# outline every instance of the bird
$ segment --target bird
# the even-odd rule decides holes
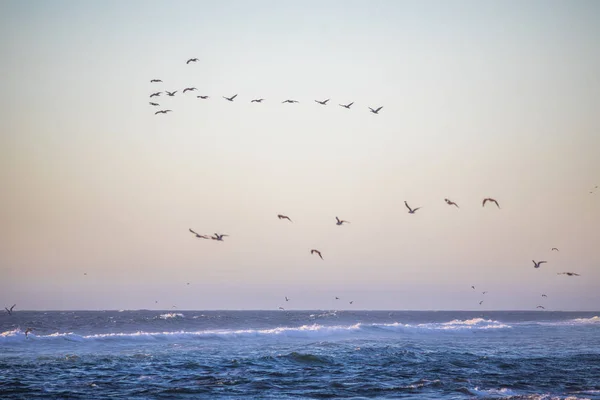
[[[350,109],[350,107],[355,103],[353,102],[350,103],[346,105],[340,104],[339,105],[339,106],[349,109]]]
[[[315,249],[311,249],[311,254],[312,254],[316,253],[322,260],[323,258],[320,251]]]
[[[166,91],[166,93],[167,95],[173,97],[177,91],[177,90],[172,92]]]
[[[25,330],[25,334],[26,338],[28,338],[28,334],[34,330],[32,328],[28,328]]]
[[[482,207],[485,206],[486,202],[490,201],[491,202],[495,203],[499,209],[500,207],[498,203],[495,199],[491,198],[484,198],[482,203]]]
[[[154,92],[156,93],[152,93],[150,96],[150,98],[155,97],[159,97],[162,92]]]
[[[344,223],[349,223],[351,222],[344,220],[340,220],[336,215],[335,219],[336,217],[336,225],[342,225]]]
[[[335,299],[335,300],[339,300],[340,298],[336,296]]]
[[[286,295],[285,298],[286,302],[288,302],[290,300]]]
[[[191,62],[196,62],[199,60],[196,58],[190,58],[192,59],[188,59],[186,62],[186,64],[189,64]]]
[[[210,239],[210,237],[206,235],[201,235],[194,231],[190,228],[189,231],[194,234],[197,238],[208,239]]]
[[[87,272],[84,272],[84,276],[87,276]]]
[[[190,285],[190,283],[188,281],[186,285]]]
[[[167,114],[168,112],[172,112],[172,110],[168,109],[166,110],[160,110],[156,112],[155,111],[155,115],[160,114]]]
[[[539,305],[535,308],[538,308],[545,309],[545,307],[540,305]]]
[[[551,248],[551,251],[559,251],[559,249],[555,247]]]
[[[233,96],[228,98],[228,97],[223,96],[223,98],[231,102],[235,101],[234,100],[237,96],[237,94],[236,94]]]
[[[154,83],[163,82],[162,80],[158,79],[153,79],[149,82]]]
[[[541,297],[546,297],[547,299],[547,295],[546,294],[542,294]]]
[[[278,307],[278,309],[282,310],[286,310],[282,307]]]
[[[211,239],[219,241],[223,241],[223,237],[226,237],[230,235],[222,234],[214,233],[215,236],[211,236]]]
[[[449,205],[453,205],[457,207],[458,208],[460,207],[454,202],[446,198],[443,200]]]
[[[576,276],[580,276],[579,274],[572,272],[562,272],[560,273],[556,273],[559,275]]]
[[[487,292],[488,291],[483,291],[482,293],[484,296]]]
[[[378,114],[379,112],[383,107],[383,106],[378,107],[380,108],[374,109],[370,107],[369,106],[370,112],[371,112],[375,114]]]
[[[251,103],[262,103],[263,100],[264,102],[264,99],[262,98],[258,99],[255,99],[251,100]]]
[[[9,313],[7,314],[12,315],[14,307],[17,305],[15,304],[13,304],[10,308],[10,309],[6,307],[5,306],[5,310]]]
[[[150,102],[149,103],[150,105],[155,106],[159,106],[159,104],[158,103]]]
[[[479,304],[480,306],[483,302],[483,300],[479,302]]]
[[[206,95],[200,95],[198,96],[196,97],[198,98],[203,99],[207,99],[210,97]]]
[[[194,87],[188,87],[190,88],[185,88],[183,91],[183,93],[186,93],[188,91],[194,91],[198,90]]]
[[[277,215],[278,219],[286,219],[290,221],[291,222],[293,222],[288,216],[280,214]]]
[[[475,286],[471,286],[472,289],[475,289]]]
[[[349,304],[353,304],[353,301],[349,301]]]
[[[408,213],[413,214],[422,207],[418,207],[414,209],[413,209],[408,205],[406,201],[404,201],[405,206],[409,209]]]
[[[534,264],[534,268],[539,268],[541,264],[546,263],[548,262],[546,261],[541,261],[537,262],[534,260],[532,260]]]
[[[288,100],[284,100],[282,103],[282,104],[285,103],[291,103],[291,104],[295,103],[299,103],[298,101],[294,100],[286,99]]]
[[[314,100],[315,102],[320,104],[323,105],[327,105],[327,102],[331,99],[329,99],[322,101]]]

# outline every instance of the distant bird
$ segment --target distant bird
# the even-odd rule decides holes
[[[336,215],[335,219],[336,217],[336,225],[343,225],[343,223],[349,223],[351,222],[344,220],[340,220]]]
[[[172,112],[172,110],[168,109],[166,110],[160,110],[156,112],[155,111],[155,115],[160,114],[167,114],[168,112]]]
[[[190,285],[189,281],[188,283],[187,281],[187,285]]]
[[[87,276],[87,272],[84,272],[84,276]]]
[[[236,94],[231,97],[227,97],[223,96],[223,98],[231,102],[233,102],[235,98],[236,98],[238,94]]]
[[[162,80],[158,79],[153,79],[149,82],[154,83],[163,82]]]
[[[500,207],[498,203],[495,199],[489,198],[484,198],[483,202],[482,203],[482,207],[485,206],[486,202],[492,202],[496,204],[499,209]]]
[[[453,205],[457,207],[458,208],[460,207],[454,202],[446,198],[443,200],[449,205]]]
[[[294,100],[287,99],[288,100],[284,100],[282,103],[282,104],[285,103],[289,103],[291,104],[295,103],[299,103],[298,101]]]
[[[422,207],[418,207],[414,209],[413,209],[408,205],[406,201],[404,201],[405,206],[409,209],[408,213],[413,214]]]
[[[286,310],[282,307],[278,307],[279,310],[284,310],[284,311]]]
[[[190,88],[185,88],[183,91],[183,93],[186,93],[188,91],[194,91],[198,90],[194,87],[188,87]]]
[[[162,92],[154,92],[156,93],[152,93],[150,96],[150,98],[154,97],[158,97],[160,96]]]
[[[200,95],[198,96],[196,97],[198,98],[203,99],[207,99],[210,97],[206,95]]]
[[[472,289],[475,289],[475,286],[471,286]]]
[[[255,103],[253,102],[259,103],[263,103],[261,102],[265,100],[262,98],[258,99],[255,99],[251,100],[251,103]]]
[[[353,301],[350,301],[349,304],[353,304]]]
[[[383,106],[378,107],[380,108],[374,109],[370,107],[369,106],[370,112],[371,112],[375,114],[378,114],[379,112],[383,107]]]
[[[5,308],[5,309],[9,315],[12,315],[14,307],[17,305],[15,304],[13,304],[10,308],[10,309],[6,307]]]
[[[230,235],[222,234],[214,233],[215,236],[211,236],[211,239],[219,241],[223,241],[223,237],[226,237]]]
[[[159,104],[158,103],[150,102],[149,103],[150,105],[155,106],[159,106]]]
[[[340,104],[339,105],[339,106],[349,109],[350,109],[353,104],[355,103],[353,102],[350,103],[346,105]]]
[[[538,308],[545,309],[545,307],[540,305],[539,305],[535,308]]]
[[[28,334],[34,330],[32,328],[28,328],[25,330],[25,334],[26,338],[28,338]]]
[[[546,297],[547,299],[547,295],[546,294],[542,294],[541,297]]]
[[[483,300],[479,302],[479,304],[480,306],[483,302]]]
[[[548,262],[546,261],[541,261],[537,262],[534,260],[532,260],[534,264],[534,268],[539,268],[541,264],[546,263]]]
[[[580,276],[579,274],[571,272],[562,272],[560,273],[556,273],[559,275],[576,276]]]
[[[335,299],[335,300],[339,300],[340,298],[336,296]]]
[[[172,92],[166,91],[165,91],[167,95],[173,97],[177,91],[177,90]]]
[[[315,249],[312,249],[311,252],[311,254],[315,254],[316,253],[322,260],[323,258],[320,251]]]
[[[210,239],[210,237],[206,235],[201,235],[196,232],[190,228],[189,231],[194,234],[197,238],[206,239]]]
[[[322,101],[314,100],[315,102],[320,104],[323,105],[327,105],[327,102],[331,99],[329,99]]]
[[[192,59],[188,59],[186,62],[186,64],[189,64],[191,62],[197,62],[198,60],[198,58],[190,58]]]
[[[286,302],[288,302],[290,300],[286,295],[285,298]]]
[[[290,221],[291,222],[293,222],[288,216],[280,214],[277,215],[278,219],[286,219]]]
[[[554,247],[550,250],[553,251],[559,251],[559,249],[555,247]]]
[[[483,291],[482,293],[484,296],[487,292],[488,291]]]

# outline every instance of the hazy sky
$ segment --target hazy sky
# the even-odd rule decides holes
[[[116,309],[139,308],[224,309],[328,308],[371,309],[534,309],[539,303],[556,310],[600,310],[600,190],[589,193],[600,180],[600,2],[594,1],[177,1],[39,1],[0,1],[0,289],[1,306],[17,303],[17,309]],[[224,243],[195,239],[188,228],[207,234],[229,233]],[[150,92],[177,89],[176,97],[158,97],[159,108],[148,105]],[[496,197],[503,209],[480,205],[483,197]],[[403,201],[422,209],[410,216]],[[445,196],[459,203],[460,210],[443,203]],[[349,225],[335,226],[335,216],[352,221]],[[154,116],[154,110],[170,108],[174,113]],[[279,212],[291,216],[293,223],[276,219]],[[310,248],[321,249],[324,260],[310,254]],[[198,92],[181,94],[186,86],[197,86]],[[549,261],[534,270],[532,259]],[[384,105],[378,116],[366,108]],[[580,277],[556,275],[564,271],[578,272]],[[300,104],[280,104],[286,98],[300,100]],[[261,105],[249,101],[257,96],[267,99]],[[355,101],[350,111],[337,105]],[[326,107],[313,101],[332,98]],[[238,93],[234,103],[221,98]],[[184,64],[192,56],[200,62]]]

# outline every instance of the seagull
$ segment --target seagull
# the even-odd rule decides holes
[[[167,110],[160,110],[156,112],[155,111],[155,115],[163,113],[161,114],[168,114],[166,113],[171,112],[173,111],[169,109]]]
[[[323,258],[320,251],[315,249],[312,249],[311,251],[311,255],[312,254],[316,253],[322,260]]]
[[[194,234],[197,238],[208,239],[210,239],[210,237],[206,235],[201,235],[197,233],[190,228],[189,231]]]
[[[172,92],[166,91],[166,93],[167,95],[173,97],[177,91],[177,90]]]
[[[562,272],[560,273],[556,273],[559,275],[576,276],[580,276],[579,274],[571,272]]]
[[[149,103],[150,105],[155,106],[159,106],[159,104],[158,103],[150,102]]]
[[[9,313],[7,314],[12,315],[14,307],[17,305],[15,304],[13,304],[10,308],[10,309],[6,307],[5,306],[5,310]]]
[[[293,222],[288,216],[280,214],[277,215],[278,219],[286,219],[290,221],[291,222]]]
[[[475,289],[475,286],[471,286],[472,289]]]
[[[547,295],[546,294],[542,294],[541,297],[546,297],[547,299]]]
[[[236,94],[233,96],[228,98],[228,97],[223,96],[223,98],[231,102],[235,101],[234,100],[237,96],[237,94]]]
[[[460,207],[454,202],[446,198],[443,200],[449,205],[453,205],[457,207],[458,208]]]
[[[295,103],[299,103],[299,102],[295,100],[291,100],[289,99],[284,101],[283,100],[282,104],[285,103],[291,103],[291,104]]]
[[[335,299],[335,300],[339,300],[340,298],[336,296]]]
[[[25,330],[25,334],[26,338],[28,338],[28,334],[34,330],[32,328],[28,328]]]
[[[198,96],[196,97],[198,98],[203,99],[207,99],[210,97],[206,95],[200,95]]]
[[[486,198],[483,200],[482,207],[485,206],[486,202],[488,201],[492,202],[496,204],[499,209],[500,207],[498,203],[495,199],[490,198]]]
[[[282,310],[286,310],[282,307],[278,307],[278,309]]]
[[[189,64],[191,62],[197,62],[198,60],[198,58],[190,58],[192,59],[188,59],[186,63],[187,64]]]
[[[488,291],[483,291],[482,293],[484,296],[487,292]]]
[[[540,305],[539,305],[535,308],[539,308],[544,309],[546,308]]]
[[[211,239],[219,241],[223,241],[223,237],[226,237],[230,235],[222,234],[215,233],[215,236],[211,236]]]
[[[344,220],[340,220],[337,216],[335,217],[337,222],[336,221],[336,225],[343,225],[343,223],[349,223],[351,222]]]
[[[286,302],[288,302],[290,300],[286,295],[285,298]]]
[[[349,304],[353,304],[353,301],[350,301]]]
[[[340,104],[339,105],[339,106],[349,109],[350,109],[350,107],[355,103],[353,102],[350,103],[346,105]]]
[[[374,109],[370,107],[369,108],[372,113],[376,114],[380,113],[378,112],[384,107],[382,106],[378,107],[380,108]]]
[[[539,268],[541,264],[546,263],[548,262],[546,261],[541,261],[537,262],[534,260],[532,260],[534,264],[534,268]]]
[[[553,251],[559,251],[559,249],[555,247],[554,247],[550,250]]]
[[[480,306],[483,302],[483,300],[479,302],[479,304]]]
[[[163,92],[154,92],[156,93],[152,93],[150,96],[150,98],[155,97],[161,96],[159,95]]]
[[[422,207],[418,207],[414,209],[410,209],[412,208],[406,203],[408,202],[404,201],[405,206],[409,209],[408,213],[413,214],[418,210]]]
[[[154,83],[163,82],[162,80],[158,79],[153,79],[149,82]]]
[[[194,87],[189,87],[191,88],[185,88],[183,91],[183,93],[186,93],[188,91],[193,91],[198,90]]]
[[[331,99],[329,99],[322,101],[314,100],[315,102],[320,104],[323,105],[327,105],[327,102]]]
[[[265,99],[261,98],[259,99],[255,99],[251,100],[251,103],[255,103],[253,102],[259,103],[263,103],[261,102]]]

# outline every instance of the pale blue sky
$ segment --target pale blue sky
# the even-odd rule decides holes
[[[304,308],[411,309],[531,309],[542,303],[549,309],[600,310],[600,232],[600,192],[588,193],[600,180],[600,46],[600,3],[592,1],[426,1],[412,2],[390,1],[207,1],[187,2],[129,1],[2,1],[0,5],[0,223],[0,301],[26,309],[183,308],[191,309]],[[155,116],[148,94],[162,90],[180,90],[175,97],[157,99],[172,114]],[[231,235],[224,243],[196,240],[187,228],[204,233],[223,232]],[[481,208],[482,198],[496,197],[503,209]],[[423,208],[414,215],[407,214],[403,201]],[[538,271],[533,268],[532,258],[548,260]],[[460,211],[444,204],[445,196],[460,204]],[[339,227],[334,224],[336,215],[353,223]],[[310,248],[322,250],[325,261],[310,255]],[[277,220],[279,212],[291,216],[293,224]],[[582,277],[557,276],[562,271],[577,271]],[[286,97],[300,100],[300,105],[280,104]],[[367,107],[385,106],[379,115],[370,114]],[[181,95],[186,86],[196,86],[200,91]],[[328,106],[320,106],[312,100],[332,98]],[[264,104],[248,103],[255,97],[265,97]],[[233,104],[221,98],[239,93]],[[196,64],[184,64],[191,56],[200,58]],[[349,111],[337,104],[356,102]],[[152,78],[161,78],[164,84],[149,84]],[[209,100],[196,99],[197,94],[211,95]]]

